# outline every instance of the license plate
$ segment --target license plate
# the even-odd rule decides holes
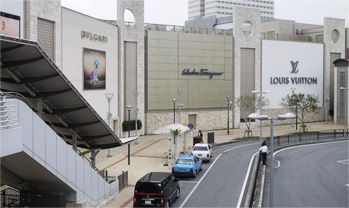
[[[202,154],[198,154],[198,156],[202,156]]]
[[[182,168],[181,167],[180,171],[184,171],[186,169]]]
[[[146,199],[145,204],[151,205],[152,203],[151,204],[152,201],[147,200]]]

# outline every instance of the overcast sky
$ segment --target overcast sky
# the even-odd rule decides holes
[[[346,28],[349,24],[349,0],[274,0],[275,8],[274,7],[275,18],[282,19],[295,20],[296,22],[303,23],[317,24],[322,25],[323,23],[324,17],[329,17],[346,19]],[[184,25],[184,23],[188,17],[188,0],[145,0],[145,23],[151,23],[171,25]],[[116,20],[116,0],[61,0],[63,6],[90,16],[103,19],[111,19]]]

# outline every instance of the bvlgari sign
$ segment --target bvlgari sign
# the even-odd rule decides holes
[[[90,32],[85,31],[81,31],[81,38],[86,38],[92,40],[104,42],[107,42],[108,40],[109,39],[105,36],[97,34],[94,34]]]
[[[289,83],[298,85],[299,84],[317,84],[317,77],[270,77],[270,84],[289,84]],[[297,68],[299,61],[293,62],[295,61],[291,61],[291,64],[292,68],[291,73],[297,73],[300,71]]]
[[[187,76],[191,75],[204,76],[209,76],[209,79],[212,79],[213,76],[219,76],[223,74],[225,72],[209,72],[208,69],[200,69],[200,71],[196,71],[196,69],[193,69],[191,72],[190,69],[185,68],[187,69],[185,69],[183,70],[181,75],[185,75]]]

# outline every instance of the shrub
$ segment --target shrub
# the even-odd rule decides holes
[[[129,130],[129,129],[128,129],[130,125],[130,132],[131,130],[135,130],[136,129],[135,120],[131,120],[129,121],[123,121],[122,126],[122,130],[125,132]],[[139,120],[137,120],[137,130],[140,130],[142,127],[142,122]]]

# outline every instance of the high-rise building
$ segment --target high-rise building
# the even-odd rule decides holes
[[[217,18],[222,17],[231,16],[233,12],[233,7],[235,6],[252,8],[261,9],[261,17],[270,18],[274,18],[274,0],[227,0],[223,1],[219,0],[188,0],[188,14],[189,20],[193,19],[196,17],[205,17],[209,16],[216,15]]]

